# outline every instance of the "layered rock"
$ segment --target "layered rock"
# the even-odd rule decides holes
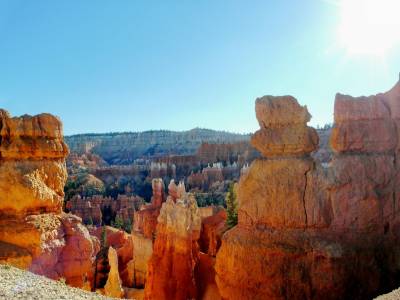
[[[90,237],[87,230],[83,227],[79,218],[62,213],[62,206],[64,195],[63,189],[67,176],[65,162],[65,158],[68,153],[68,149],[64,142],[62,134],[62,125],[59,119],[48,114],[43,114],[32,117],[27,115],[17,118],[11,118],[6,111],[0,110],[0,260],[54,279],[64,277],[67,283],[76,286],[82,286],[90,282],[92,275],[92,265],[98,244],[97,240]]]
[[[256,116],[261,128],[251,137],[251,144],[266,157],[283,156],[300,156],[305,155],[315,150],[318,144],[318,135],[316,130],[306,125],[312,116],[308,112],[306,107],[299,106],[295,98],[289,96],[277,97],[269,96],[265,96],[256,100]]]
[[[176,200],[171,196],[168,197],[167,201],[163,204],[158,218],[157,233],[154,245],[153,253],[148,264],[148,276],[145,291],[145,299],[192,299],[196,297],[196,288],[194,272],[198,261],[199,249],[197,242],[199,238],[201,226],[201,220],[200,213],[193,195],[184,193]]]
[[[223,235],[221,247],[217,255],[216,278],[222,299],[365,299],[391,289],[398,278],[398,240],[399,236],[398,193],[397,136],[396,111],[400,111],[400,83],[389,92],[366,98],[352,98],[348,96],[337,95],[335,103],[335,123],[331,139],[332,149],[337,152],[328,166],[324,167],[308,155],[317,147],[314,131],[305,125],[310,117],[306,109],[302,107],[291,97],[267,97],[256,101],[256,113],[261,129],[269,134],[256,134],[252,139],[253,145],[266,157],[255,160],[240,180],[238,190],[238,225]]]

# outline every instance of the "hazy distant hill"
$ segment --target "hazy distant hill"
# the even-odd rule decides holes
[[[219,143],[229,143],[241,141],[248,141],[251,134],[236,134],[223,131],[196,128],[191,130],[179,132],[175,131],[159,130],[140,132],[111,133],[99,134],[83,134],[66,136],[65,139],[71,150],[71,151],[81,153],[89,151],[99,155],[106,161],[111,164],[127,164],[138,158],[166,155],[168,154],[181,155],[194,154],[202,142]]]

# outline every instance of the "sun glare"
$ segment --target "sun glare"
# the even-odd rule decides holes
[[[341,0],[339,4],[341,12],[340,18],[340,22],[338,30],[338,41],[341,47],[350,55],[366,55],[383,56],[398,43],[400,42],[400,0]]]

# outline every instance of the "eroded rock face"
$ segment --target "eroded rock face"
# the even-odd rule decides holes
[[[191,299],[196,298],[196,287],[194,273],[195,268],[198,261],[199,249],[197,242],[199,238],[201,226],[201,220],[200,213],[193,195],[184,193],[175,203],[173,198],[169,197],[162,207],[158,218],[157,233],[152,256],[148,264],[148,276],[145,291],[145,299]]]
[[[64,159],[68,153],[68,148],[64,142],[62,134],[62,125],[59,119],[49,114],[44,114],[33,116],[26,115],[19,117],[10,117],[9,113],[2,109],[0,113],[1,123],[1,129],[0,134],[2,141],[0,147],[1,157],[5,159],[54,158],[59,158]]]
[[[68,149],[64,142],[62,134],[62,125],[58,118],[48,114],[43,114],[36,116],[11,117],[6,111],[0,109],[0,244],[5,246],[0,246],[0,260],[54,279],[64,277],[67,283],[76,286],[82,286],[91,280],[94,255],[98,246],[98,241],[89,235],[80,218],[62,213],[62,206],[64,195],[63,189],[67,178],[65,159],[68,153]]]
[[[63,214],[61,220],[63,227],[65,245],[61,250],[58,263],[55,268],[59,274],[66,279],[66,283],[72,286],[79,287],[89,286],[93,279],[93,266],[95,259],[95,255],[100,249],[100,245],[98,239],[90,235],[86,227],[82,224],[82,220],[78,217],[70,214]]]
[[[225,211],[222,207],[218,211],[213,214],[202,219],[202,224],[201,233],[199,241],[200,249],[203,253],[209,254],[211,256],[215,256],[221,245],[221,240],[222,236],[226,229],[226,224],[225,226],[227,216]]]
[[[146,282],[148,267],[148,262],[152,255],[153,251],[153,244],[151,239],[147,238],[142,234],[138,232],[132,232],[133,252],[133,258],[130,264],[130,272],[133,272],[130,276],[132,284],[131,286],[134,286],[139,288],[143,288]]]
[[[292,97],[267,97],[256,101],[256,114],[262,131],[269,132],[264,140],[257,132],[252,138],[253,144],[266,157],[255,160],[240,180],[238,190],[238,225],[224,234],[216,263],[216,279],[222,299],[365,299],[394,288],[398,282],[399,262],[398,249],[399,207],[397,151],[398,147],[397,124],[400,108],[400,82],[390,92],[370,97],[355,98],[338,95],[335,104],[335,123],[331,139],[332,148],[336,153],[328,166],[324,167],[312,159],[309,155],[316,145],[311,128],[306,130],[306,123],[310,117],[305,108],[298,105]],[[308,135],[300,134],[296,137],[293,132],[309,131]]]

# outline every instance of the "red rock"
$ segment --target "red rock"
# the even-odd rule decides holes
[[[99,240],[91,236],[85,226],[81,223],[81,219],[78,217],[73,215],[63,214],[61,221],[63,225],[66,243],[65,247],[62,248],[58,264],[56,268],[61,277],[66,278],[66,283],[72,286],[79,287],[84,286],[87,281],[91,282],[93,279],[94,271],[93,266],[95,259],[95,254],[99,251],[100,247]]]
[[[98,195],[82,198],[78,195],[71,198],[66,204],[66,209],[72,213],[78,215],[86,224],[91,223],[95,225],[103,225],[103,217],[102,210],[108,208],[110,209],[110,213],[120,218],[123,222],[130,223],[132,222],[132,217],[134,213],[144,201],[143,199],[137,196],[132,196],[118,195],[117,199],[110,197],[105,197]]]
[[[145,299],[191,299],[196,297],[196,287],[195,283],[194,272],[198,259],[199,248],[197,242],[198,241],[201,227],[201,220],[199,211],[195,200],[193,196],[188,194],[183,196],[175,202],[170,196],[163,205],[158,218],[157,233],[154,246],[153,253],[148,264],[148,276],[145,288]]]
[[[226,229],[225,225],[226,221],[226,212],[223,208],[215,214],[202,219],[202,226],[200,238],[199,243],[201,251],[210,255],[215,256],[221,244],[221,240],[222,236]]]
[[[150,204],[141,206],[140,210],[134,212],[134,219],[133,224],[132,231],[143,233],[146,238],[153,239],[157,224],[157,218],[160,212],[161,204],[165,201],[164,188],[164,184],[162,179],[152,179],[153,194],[152,199]]]
[[[318,145],[319,139],[316,130],[310,127],[302,126],[297,127],[277,128],[268,129],[264,128],[258,131],[252,136],[251,141],[252,145],[261,152],[264,157],[272,157],[285,155],[290,156],[303,156],[316,150]]]
[[[331,144],[337,152],[329,165],[322,166],[310,157],[289,157],[284,149],[278,148],[273,158],[255,160],[240,180],[238,191],[238,225],[224,234],[221,247],[218,252],[215,269],[218,288],[223,299],[369,299],[386,290],[393,289],[397,284],[395,278],[399,269],[394,261],[398,251],[400,220],[398,212],[400,200],[397,155],[397,120],[392,113],[400,104],[400,89],[398,86],[387,93],[357,100],[347,96],[337,96],[335,106],[335,124],[331,138]],[[279,130],[284,127],[293,128],[292,120],[304,127],[308,114],[300,109],[293,110],[293,101],[284,100],[280,105],[265,105],[259,118],[261,129],[279,133],[283,145],[292,131]]]
[[[62,124],[58,118],[48,114],[43,114],[31,117],[27,115],[11,118],[8,113],[3,110],[1,116],[1,126],[0,135],[2,139],[0,146],[1,157],[7,159],[47,158],[65,158],[68,154],[68,148],[63,140],[62,133]]]
[[[242,176],[238,190],[239,207],[238,222],[244,226],[256,226],[260,225],[275,228],[303,228],[307,226],[307,219],[304,206],[304,197],[306,189],[307,179],[306,174],[313,169],[313,161],[310,159],[282,159],[278,160],[254,160],[247,175]]]
[[[221,298],[218,288],[215,281],[215,272],[214,268],[215,262],[215,258],[209,255],[200,252],[199,257],[199,262],[196,269],[196,281],[198,289],[198,299],[207,300],[220,300]]]
[[[256,116],[261,128],[251,137],[251,144],[266,157],[287,156],[303,156],[308,154],[317,149],[319,141],[317,132],[312,128],[306,125],[311,117],[306,108],[299,105],[296,99],[290,96],[277,97],[269,96],[265,96],[256,100]]]
[[[382,153],[393,150],[397,144],[397,136],[395,124],[391,117],[391,113],[389,107],[384,101],[385,97],[384,94],[375,96],[354,98],[346,95],[337,94],[335,102],[335,126],[332,133],[331,140],[331,145],[334,150],[341,153],[349,152]]]
[[[133,258],[130,263],[130,275],[132,286],[140,288],[144,287],[146,283],[148,268],[148,262],[152,255],[153,251],[153,246],[152,239],[148,238],[137,232],[132,232],[133,254]]]
[[[88,286],[92,279],[92,265],[96,251],[98,251],[98,241],[90,236],[78,217],[61,213],[64,195],[63,191],[67,176],[65,161],[68,151],[62,136],[62,125],[59,119],[48,114],[44,114],[32,117],[27,115],[17,118],[11,118],[7,112],[0,110],[0,232],[0,246],[0,260],[48,277],[54,279],[65,278],[67,283],[79,287]]]
[[[105,226],[106,245],[114,248],[117,254],[118,258],[118,268],[119,275],[124,286],[132,286],[132,282],[129,277],[128,263],[132,260],[133,256],[133,245],[131,235],[122,230],[113,227]],[[103,231],[103,227],[99,227],[89,232],[100,240]]]
[[[300,106],[295,98],[291,96],[264,96],[256,99],[255,107],[257,119],[261,128],[285,127],[296,124],[305,125],[311,118],[306,106]]]

